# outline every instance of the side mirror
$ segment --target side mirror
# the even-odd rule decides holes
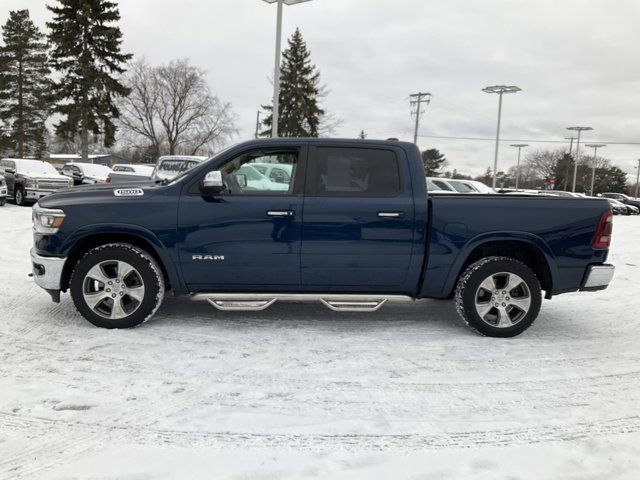
[[[214,195],[219,193],[223,190],[224,186],[222,178],[222,173],[219,171],[211,171],[206,174],[200,185],[200,189],[203,194],[210,195]]]
[[[6,168],[5,171],[5,173],[11,174],[15,174],[15,169],[11,168]]]

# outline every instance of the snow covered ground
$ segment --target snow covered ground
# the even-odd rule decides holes
[[[334,313],[317,304],[281,304],[259,313],[223,313],[188,299],[168,298],[153,320],[134,330],[110,331],[95,328],[78,316],[67,294],[57,305],[27,277],[31,240],[30,209],[7,205],[0,212],[0,478],[93,479],[201,478],[266,479],[288,478],[445,479],[638,479],[640,465],[640,217],[616,217],[611,260],[618,268],[613,285],[605,292],[563,295],[544,303],[538,321],[517,339],[484,339],[465,328],[448,300],[386,306],[372,314]]]

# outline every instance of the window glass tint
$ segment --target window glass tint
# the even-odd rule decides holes
[[[474,193],[477,191],[469,185],[463,182],[453,181],[449,182],[457,192],[464,193]]]
[[[433,183],[441,189],[444,190],[449,191],[453,191],[453,190],[449,185],[444,182],[436,180],[433,180]]]
[[[275,152],[251,151],[243,154],[226,163],[221,169],[225,189],[222,194],[242,194],[246,195],[257,194],[292,194],[294,185],[293,181],[298,162],[298,151],[281,151]]]
[[[320,195],[377,196],[393,196],[399,194],[401,187],[399,164],[396,156],[392,151],[386,150],[351,148],[327,148],[319,147],[315,158],[310,164],[309,187],[310,193]]]

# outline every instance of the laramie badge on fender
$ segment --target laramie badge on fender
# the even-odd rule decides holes
[[[139,188],[128,188],[124,189],[118,189],[114,190],[114,195],[117,196],[141,196],[145,195],[143,189]]]
[[[210,255],[206,254],[208,255],[192,255],[192,260],[202,260],[217,261],[221,261],[225,260],[225,259],[224,255]]]

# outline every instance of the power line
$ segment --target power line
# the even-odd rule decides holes
[[[409,95],[411,108],[415,106],[415,119],[414,140],[414,144],[417,144],[417,140],[418,134],[420,117],[423,112],[420,105],[424,102],[428,105],[430,101],[431,94],[427,92],[421,92]]]
[[[491,141],[495,142],[495,138],[475,137],[451,136],[427,135],[423,134],[419,134],[418,137],[441,139],[463,140],[482,141]],[[520,142],[543,143],[554,143],[563,144],[570,143],[565,140],[535,139],[513,139],[501,138],[499,142]],[[599,142],[606,143],[610,145],[640,145],[640,142],[618,141],[604,141],[596,140]]]

